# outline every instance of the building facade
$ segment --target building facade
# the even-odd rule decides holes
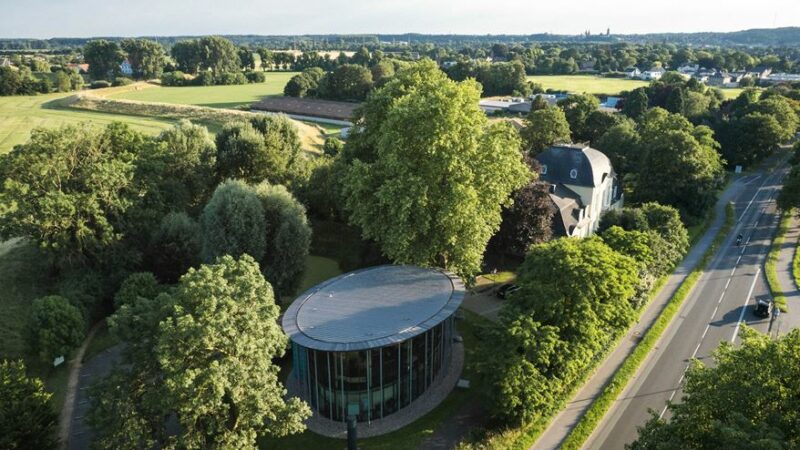
[[[565,236],[587,237],[595,232],[599,225],[601,216],[606,210],[622,207],[623,201],[622,189],[608,157],[599,151],[583,144],[556,144],[538,154],[536,158],[540,165],[540,180],[550,185],[549,195],[556,208],[553,227],[555,236]]]
[[[302,397],[316,413],[331,420],[345,422],[348,416],[355,416],[359,422],[368,422],[384,418],[402,409],[421,397],[449,370],[455,333],[454,314],[464,296],[464,286],[457,276],[441,270],[389,265],[370,268],[348,273],[324,282],[307,291],[295,300],[283,317],[283,327],[291,339],[293,364],[292,378]]]

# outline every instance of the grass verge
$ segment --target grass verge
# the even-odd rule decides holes
[[[781,250],[785,239],[785,235],[791,222],[793,211],[784,211],[781,216],[780,222],[770,250],[766,258],[765,267],[766,276],[774,301],[776,307],[782,312],[788,312],[788,307],[787,300],[777,276],[777,264]],[[796,273],[797,256],[793,262],[793,272]]]
[[[626,359],[600,395],[593,403],[562,444],[561,449],[568,450],[580,449],[593,432],[613,403],[621,393],[660,338],[664,331],[671,322],[687,297],[727,235],[734,223],[735,215],[732,204],[728,204],[726,210],[726,216],[724,224],[718,233],[698,264],[686,278],[669,301],[662,312],[633,351]]]

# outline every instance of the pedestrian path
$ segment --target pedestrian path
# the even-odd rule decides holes
[[[784,237],[784,241],[780,250],[777,263],[777,276],[780,288],[786,299],[789,310],[789,314],[782,314],[778,317],[776,329],[776,334],[784,334],[794,328],[800,327],[800,291],[793,275],[793,261],[798,242],[800,235],[800,221],[797,216],[793,216],[789,226]]]

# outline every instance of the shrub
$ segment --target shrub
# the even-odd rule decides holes
[[[44,297],[34,300],[28,329],[29,333],[28,337],[31,350],[44,361],[49,361],[59,356],[67,356],[72,350],[80,345],[85,334],[86,323],[84,317],[79,308],[71,304],[66,298],[54,295]]]
[[[262,83],[266,81],[266,76],[264,72],[256,71],[249,71],[245,73],[245,77],[246,77],[249,83]]]
[[[219,85],[237,85],[246,84],[248,81],[244,74],[240,72],[224,72],[217,75],[214,80],[214,84]]]
[[[116,77],[113,82],[113,86],[126,86],[132,84],[134,81],[132,79],[125,77]]]
[[[214,84],[214,77],[212,73],[207,71],[202,71],[204,72],[200,72],[196,78],[194,78],[193,83],[194,85],[203,86],[210,86]]]
[[[343,142],[339,139],[334,137],[330,137],[325,140],[323,147],[323,151],[326,155],[334,157],[340,153],[344,146]]]
[[[97,81],[93,81],[90,85],[90,89],[94,89],[105,88],[109,87],[113,84],[105,80],[95,80]]]
[[[185,86],[187,83],[186,75],[180,71],[174,71],[165,73],[160,78],[162,86]]]
[[[137,298],[141,297],[149,299],[155,298],[159,293],[163,291],[163,288],[153,274],[149,272],[138,272],[131,275],[124,280],[114,297],[114,302],[116,309],[124,305],[131,305],[135,302]]]

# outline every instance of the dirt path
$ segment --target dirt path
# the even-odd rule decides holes
[[[80,369],[81,371],[83,357],[88,346],[100,326],[105,322],[105,318],[92,327],[80,348],[76,351],[74,356],[69,362],[69,369],[67,389],[63,406],[59,418],[59,431],[58,436],[60,443],[60,449],[63,450],[67,448],[72,418],[79,381]]]

